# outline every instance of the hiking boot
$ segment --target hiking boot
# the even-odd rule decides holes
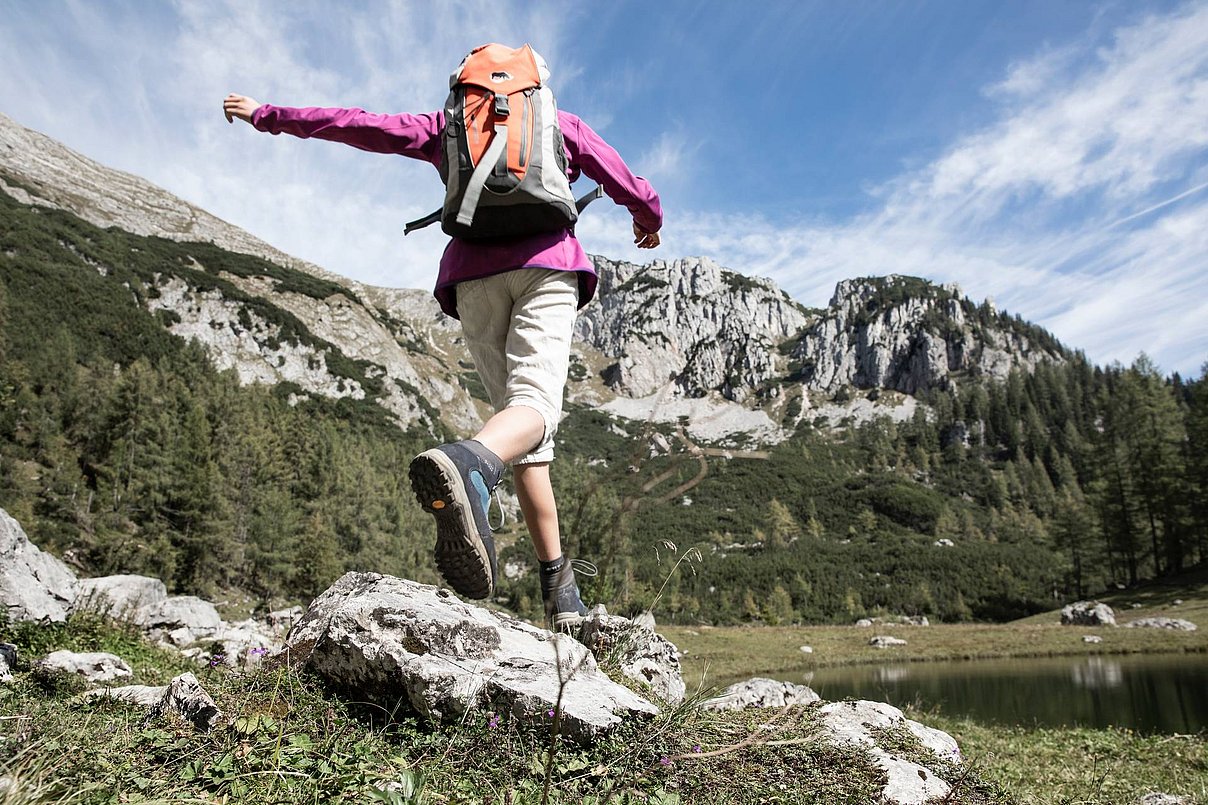
[[[464,596],[476,599],[489,598],[494,592],[497,576],[497,562],[494,542],[488,519],[488,508],[491,493],[498,484],[505,468],[498,456],[476,441],[466,440],[433,448],[420,454],[411,461],[409,473],[413,491],[424,510],[433,515],[436,521],[437,537],[434,553],[437,568],[452,589]]]
[[[580,624],[588,613],[588,609],[581,600],[580,593],[576,583],[574,568],[571,561],[564,558],[561,566],[549,572],[542,569],[540,575],[541,587],[547,622],[551,629],[557,631],[571,628]]]

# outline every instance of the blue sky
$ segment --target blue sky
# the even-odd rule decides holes
[[[443,238],[435,228],[402,239],[401,224],[437,205],[442,191],[430,166],[320,142],[271,137],[222,120],[220,100],[230,90],[282,105],[358,106],[376,111],[428,111],[444,102],[447,74],[468,48],[485,41],[530,42],[547,57],[561,106],[582,115],[661,191],[667,215],[663,247],[652,253],[632,249],[624,212],[595,204],[578,229],[590,252],[639,261],[704,255],[743,273],[771,277],[803,304],[824,306],[840,278],[901,273],[961,284],[966,293],[1038,322],[1100,364],[1150,354],[1163,370],[1198,376],[1208,356],[1208,2],[952,2],[514,2],[371,0],[355,3],[0,0],[0,111],[106,164],[141,175],[295,255],[364,282],[395,287],[431,287]]]

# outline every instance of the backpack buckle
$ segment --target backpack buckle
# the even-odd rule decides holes
[[[509,117],[509,108],[507,95],[496,94],[494,96],[494,114],[498,117]]]

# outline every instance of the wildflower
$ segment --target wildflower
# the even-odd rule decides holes
[[[692,746],[692,752],[695,753],[700,753],[702,752],[702,748],[699,744]]]
[[[660,760],[660,764],[664,766],[669,766],[673,764],[670,758],[664,755]]]
[[[254,648],[250,648],[248,651],[249,655],[256,656],[260,656],[266,654],[268,651],[268,649],[264,647],[258,647]]]
[[[213,667],[223,663],[225,659],[225,655],[220,653],[218,654],[213,654],[209,662],[209,666]]]
[[[549,718],[553,718],[555,714],[555,710],[551,708],[547,711],[547,715]]]
[[[489,729],[493,729],[497,728],[500,722],[500,718],[497,714],[493,713],[488,713],[489,717],[487,725]]]

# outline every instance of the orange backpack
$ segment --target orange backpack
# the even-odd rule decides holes
[[[558,124],[555,98],[545,82],[549,72],[542,58],[527,44],[517,50],[491,43],[472,50],[450,77],[450,94],[446,103],[440,172],[447,190],[442,210],[407,225],[407,233],[439,220],[445,233],[470,241],[510,238],[571,228],[579,213],[566,175],[567,157]]]

